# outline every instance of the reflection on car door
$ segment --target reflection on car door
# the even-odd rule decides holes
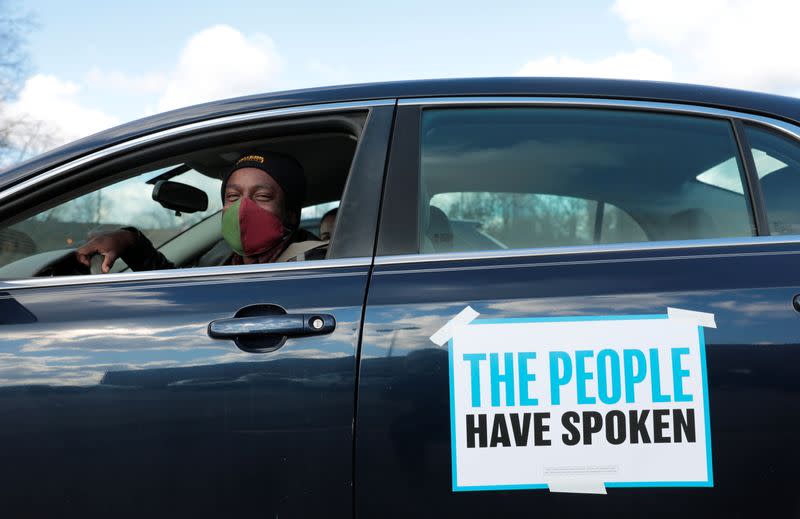
[[[163,278],[150,281],[10,290],[5,296],[35,316],[35,323],[3,325],[1,406],[4,418],[2,437],[4,468],[0,470],[4,501],[9,509],[39,517],[58,514],[63,509],[84,510],[86,515],[98,516],[124,510],[126,515],[199,515],[270,511],[270,515],[293,510],[312,512],[318,501],[325,501],[332,515],[348,516],[354,355],[367,266],[357,265],[332,268],[308,268],[250,274],[226,274],[182,280]],[[230,317],[239,309],[256,303],[272,303],[292,314],[328,313],[336,317],[336,330],[330,335],[292,339],[276,352],[263,354],[243,352],[231,341],[211,340],[205,331],[212,320]],[[320,295],[320,283],[331,288]]]

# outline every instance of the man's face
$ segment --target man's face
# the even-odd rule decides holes
[[[258,168],[241,168],[232,173],[228,181],[225,191],[223,209],[228,207],[243,197],[247,197],[264,209],[276,215],[282,222],[286,223],[285,196],[283,190],[271,176]]]
[[[333,228],[335,221],[335,215],[331,214],[323,218],[320,224],[320,239],[324,241],[330,240]]]

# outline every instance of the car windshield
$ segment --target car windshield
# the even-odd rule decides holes
[[[158,247],[205,218],[221,209],[221,198],[219,193],[221,181],[179,164],[175,164],[151,171],[108,186],[65,202],[8,227],[0,230],[0,267],[30,255],[50,251],[75,248],[97,233],[128,226],[136,226]],[[179,213],[165,208],[152,198],[154,179],[178,168],[187,169],[168,180],[193,186],[205,192],[209,198],[207,210],[191,213]]]

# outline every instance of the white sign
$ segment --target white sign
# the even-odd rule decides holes
[[[468,307],[432,337],[435,343],[448,344],[449,352],[453,491],[549,488],[553,491],[605,493],[605,487],[713,487],[704,336],[703,326],[716,327],[711,314],[669,308],[666,314],[505,319],[474,319],[478,314]]]

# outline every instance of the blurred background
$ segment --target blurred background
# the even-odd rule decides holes
[[[800,63],[795,23],[800,17],[800,3],[795,0],[647,0],[501,1],[492,2],[411,0],[400,2],[228,0],[185,3],[144,0],[133,2],[34,0],[0,0],[0,169],[51,148],[129,120],[201,102],[255,93],[335,84],[428,78],[495,76],[576,76],[645,79],[708,84],[800,96]]]

